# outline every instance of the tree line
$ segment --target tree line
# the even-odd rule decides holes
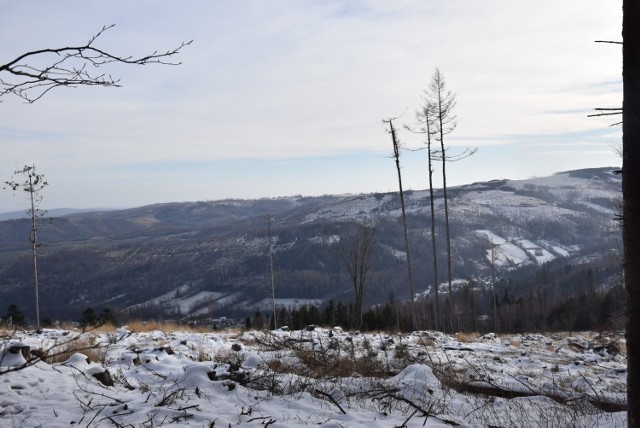
[[[609,287],[596,289],[592,274],[585,275],[585,287],[579,291],[551,298],[551,293],[542,285],[519,296],[514,295],[507,281],[500,283],[496,304],[496,321],[491,309],[493,300],[492,291],[471,280],[459,289],[452,291],[458,308],[450,317],[453,328],[448,332],[541,333],[567,331],[619,331],[624,328],[625,304],[625,293],[623,284],[619,282]],[[351,301],[330,301],[323,305],[304,305],[294,308],[280,307],[277,314],[278,326],[286,326],[294,331],[313,325],[328,327],[339,327],[348,330],[377,331],[381,330],[410,332],[414,330],[410,306],[407,300],[399,300],[392,293],[385,303],[375,305],[362,311]],[[434,296],[428,296],[415,300],[417,322],[426,330],[435,330],[437,321]],[[246,327],[260,329],[274,326],[272,317],[257,309],[252,318],[247,316]],[[450,305],[445,296],[444,305]]]

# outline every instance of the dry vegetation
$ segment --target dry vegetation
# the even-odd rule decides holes
[[[92,338],[86,337],[79,337],[52,347],[45,352],[41,354],[41,359],[49,364],[65,362],[73,355],[77,353],[80,353],[84,355],[92,362],[104,364],[108,353],[108,347],[104,346],[97,346]]]
[[[133,333],[149,332],[154,331],[159,331],[171,333],[179,332],[202,333],[209,333],[213,331],[208,325],[198,325],[194,326],[176,323],[175,322],[149,321],[141,321],[135,320],[127,323],[126,326],[127,330]]]
[[[345,332],[340,329],[319,328],[293,332],[275,331],[215,331],[168,323],[131,322],[126,330],[105,326],[88,331],[56,331],[38,357],[49,364],[65,362],[78,352],[112,372],[113,381],[130,391],[153,392],[159,397],[166,395],[173,376],[182,377],[190,364],[206,364],[209,381],[218,381],[225,390],[231,391],[239,387],[280,397],[298,397],[306,392],[342,413],[374,406],[378,411],[421,416],[450,414],[456,406],[467,409],[462,413],[455,413],[460,419],[484,425],[513,426],[519,421],[519,426],[542,426],[579,421],[578,426],[594,426],[624,409],[625,403],[614,399],[624,393],[624,383],[609,378],[622,368],[624,343],[619,336],[593,333],[544,336],[538,334],[503,336],[471,334],[446,335],[442,333],[427,331],[405,334]],[[419,393],[394,379],[403,379],[405,368],[431,373],[438,379]],[[31,340],[38,336],[28,332],[1,331],[6,337]],[[185,403],[201,397],[182,387],[172,391],[184,395]],[[170,361],[182,359],[173,373],[161,361],[171,355]],[[585,357],[594,356],[600,351],[603,358],[591,366]],[[593,382],[607,378],[606,384]],[[546,387],[539,379],[546,379]]]

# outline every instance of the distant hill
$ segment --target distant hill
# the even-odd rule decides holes
[[[41,242],[39,265],[43,317],[76,318],[86,307],[115,309],[139,316],[177,318],[245,315],[269,304],[270,286],[266,214],[273,217],[272,233],[276,240],[274,263],[276,275],[276,296],[282,306],[351,299],[351,286],[334,245],[349,238],[358,223],[376,225],[377,234],[368,304],[383,302],[391,295],[406,297],[406,270],[399,195],[395,193],[370,194],[157,204],[132,209],[58,214],[50,224],[42,224],[39,234]],[[621,180],[610,167],[572,171],[526,180],[494,180],[450,188],[450,212],[454,278],[485,284],[491,273],[491,250],[500,278],[514,278],[509,293],[523,292],[527,280],[515,280],[533,275],[543,265],[560,273],[556,277],[556,293],[568,293],[585,285],[562,280],[566,266],[593,266],[598,284],[603,287],[616,280],[620,232],[614,219],[619,207]],[[0,302],[17,303],[27,313],[33,302],[27,219],[0,220]],[[428,294],[433,290],[428,191],[408,191],[406,198],[416,293]],[[442,194],[437,190],[435,201],[440,279],[446,278]]]
[[[84,209],[62,208],[59,208],[46,211],[46,215],[50,217],[59,217],[71,214],[77,213],[99,211],[105,211],[105,209]],[[15,219],[28,218],[31,216],[27,210],[23,210],[21,211],[16,211],[0,213],[0,221]]]

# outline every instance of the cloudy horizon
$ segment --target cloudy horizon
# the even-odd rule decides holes
[[[178,56],[179,66],[115,66],[104,70],[121,80],[122,88],[58,88],[32,105],[10,96],[0,98],[1,181],[9,180],[13,171],[34,163],[50,182],[44,193],[43,208],[130,207],[162,202],[396,191],[397,185],[389,138],[382,119],[400,116],[397,123],[411,125],[422,94],[437,66],[444,73],[449,89],[457,94],[458,127],[446,140],[452,148],[477,147],[479,152],[470,158],[451,165],[447,181],[453,185],[500,178],[520,179],[574,169],[621,164],[612,146],[620,143],[621,129],[609,126],[611,118],[588,118],[595,107],[618,107],[622,101],[621,50],[617,45],[593,43],[597,40],[620,40],[622,4],[592,0],[510,2],[505,0],[471,1],[244,1],[233,2],[115,1],[106,6],[93,3],[36,1],[4,3],[0,21],[0,65],[29,50],[84,43],[104,25],[117,25],[102,35],[95,45],[124,56],[167,50],[194,39]],[[427,188],[424,152],[403,152],[403,180],[409,189]],[[0,212],[23,210],[22,196],[0,191]],[[408,149],[422,147],[419,137],[400,129],[399,138]]]

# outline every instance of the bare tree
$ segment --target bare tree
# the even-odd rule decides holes
[[[443,187],[444,210],[445,220],[446,237],[447,253],[447,273],[449,297],[449,305],[452,305],[452,283],[451,250],[449,218],[446,175],[446,153],[444,137],[455,129],[456,125],[456,116],[452,113],[457,101],[454,94],[446,89],[444,78],[437,67],[428,90],[427,95],[433,104],[435,109],[436,119],[436,139],[440,144],[441,152]]]
[[[114,63],[141,65],[153,64],[176,65],[181,63],[171,61],[185,46],[190,45],[192,41],[181,43],[178,47],[162,52],[155,51],[149,54],[138,56],[126,56],[113,54],[96,46],[96,42],[101,35],[115,25],[105,26],[83,45],[40,49],[27,52],[5,63],[0,65],[0,98],[8,94],[16,95],[29,103],[37,101],[47,93],[54,88],[64,86],[70,87],[89,86],[120,87],[120,79],[114,78],[109,74],[102,71],[105,66]]]
[[[393,119],[384,120],[384,123],[388,123],[390,128],[389,132],[390,132],[392,138],[393,152],[393,157],[396,164],[399,186],[399,193],[400,197],[404,236],[407,261],[409,295],[411,326],[412,329],[416,327],[416,318],[414,301],[415,295],[413,285],[410,248],[408,236],[406,213],[403,190],[400,163],[400,144],[397,138],[396,132],[392,122]]]
[[[496,249],[500,245],[491,242],[491,267],[492,277],[491,281],[492,287],[493,313],[494,334],[498,334],[498,318],[497,307],[496,284],[496,263],[498,256]]]
[[[375,237],[376,229],[370,226],[358,224],[356,232],[346,239],[341,241],[338,247],[339,256],[347,269],[355,294],[355,299],[353,319],[353,327],[360,329],[362,324],[362,311],[368,276],[371,268],[371,258]]]
[[[416,111],[416,119],[420,128],[416,130],[409,128],[411,131],[420,133],[425,135],[425,142],[427,153],[428,167],[429,198],[431,219],[430,226],[433,268],[433,274],[435,301],[435,324],[436,330],[440,329],[440,325],[441,317],[439,303],[439,285],[437,255],[437,249],[435,225],[435,209],[434,196],[433,175],[434,169],[433,165],[434,155],[432,145],[432,138],[435,133],[435,127],[434,123],[435,119],[434,111],[434,107],[425,96],[423,99],[423,104],[420,110]]]
[[[447,274],[449,298],[449,305],[452,306],[452,297],[453,299],[452,287],[451,242],[449,220],[448,193],[446,169],[447,162],[461,160],[475,153],[476,149],[466,149],[462,153],[455,155],[448,155],[444,137],[454,131],[457,124],[455,115],[453,111],[457,103],[455,94],[447,89],[444,77],[437,67],[428,88],[424,92],[424,96],[426,103],[432,106],[434,116],[435,134],[435,139],[440,143],[440,150],[436,157],[440,159],[442,163],[443,193],[447,252]],[[451,306],[448,313],[452,313]]]
[[[622,31],[623,43],[623,143],[622,185],[623,195],[623,219],[622,223],[624,247],[624,273],[627,296],[627,323],[626,332],[628,367],[627,381],[628,419],[628,427],[640,427],[640,220],[640,143],[640,25],[640,3],[632,0],[623,0],[623,26]]]
[[[269,253],[270,273],[271,282],[272,302],[272,306],[273,328],[277,329],[276,307],[275,298],[275,283],[273,263],[273,255],[274,239],[272,235],[272,227],[271,229],[272,222],[272,218],[270,214],[267,214],[268,226]]]
[[[25,179],[22,181],[6,181],[4,185],[13,191],[20,190],[28,193],[30,207],[27,211],[30,215],[31,220],[30,235],[29,239],[31,246],[32,260],[34,279],[35,309],[36,321],[36,329],[40,330],[39,292],[37,260],[37,249],[39,245],[37,238],[37,219],[45,215],[46,212],[38,208],[39,204],[43,198],[40,193],[48,184],[44,175],[37,173],[35,165],[25,165],[22,170],[18,170],[14,172],[14,176],[21,176]]]

